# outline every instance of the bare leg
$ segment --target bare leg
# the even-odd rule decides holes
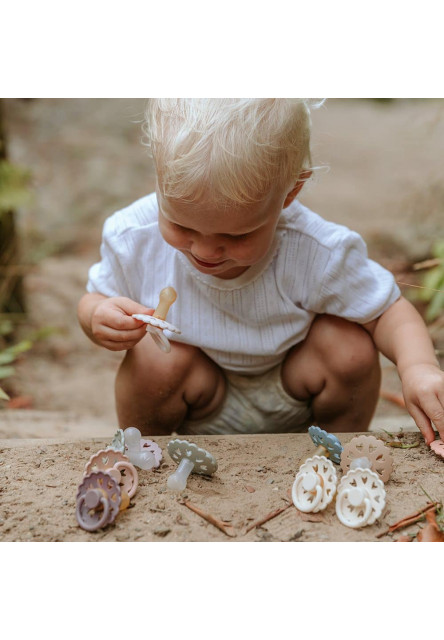
[[[221,405],[225,394],[225,379],[221,369],[199,349],[195,347],[175,342],[171,342],[171,352],[167,354],[159,350],[149,335],[147,336],[132,349],[128,351],[117,374],[115,389],[118,420],[121,428],[132,426],[139,428],[143,435],[164,435],[178,429],[186,418],[198,420],[212,413]]]
[[[282,380],[284,388],[293,397],[300,400],[312,399],[312,407],[315,423],[329,432],[351,432],[367,430],[375,410],[378,399],[381,376],[378,353],[370,335],[359,325],[333,316],[323,315],[316,318],[305,341],[291,350],[283,364],[282,371]]]

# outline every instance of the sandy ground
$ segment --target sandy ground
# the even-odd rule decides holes
[[[90,344],[77,325],[76,304],[83,293],[90,265],[98,259],[101,228],[106,216],[153,189],[153,176],[145,148],[141,144],[140,122],[144,103],[140,100],[4,100],[11,160],[31,168],[34,202],[18,212],[23,241],[23,263],[32,264],[25,281],[29,314],[28,321],[19,332],[24,335],[33,328],[54,327],[57,331],[20,360],[16,375],[5,383],[18,409],[0,409],[0,438],[8,439],[13,448],[2,440],[2,468],[9,471],[1,489],[0,535],[2,539],[73,540],[221,540],[227,538],[162,491],[166,474],[171,470],[171,459],[156,473],[141,472],[141,485],[133,508],[123,514],[109,530],[89,535],[76,527],[73,509],[76,488],[86,459],[101,443],[90,438],[104,438],[109,443],[116,428],[113,395],[113,381],[121,356]],[[411,263],[429,257],[432,240],[441,236],[444,202],[442,151],[444,147],[444,100],[399,100],[386,104],[362,100],[332,100],[314,114],[313,160],[321,168],[300,199],[328,219],[348,225],[360,232],[368,243],[370,256],[385,264],[401,282],[419,282],[411,272]],[[197,478],[190,482],[189,500],[220,517],[230,519],[238,529],[282,504],[307,444],[303,435],[286,442],[279,435],[268,450],[255,441],[235,439],[212,441],[221,461],[217,477],[210,481]],[[325,523],[308,523],[291,510],[281,516],[295,521],[283,532],[275,531],[279,521],[235,540],[282,539],[370,539],[392,519],[406,515],[425,503],[419,484],[437,499],[442,499],[441,467],[422,445],[419,449],[394,451],[398,467],[391,485],[389,508],[384,518],[371,533],[345,530],[327,513]],[[375,418],[381,424],[412,425],[403,409],[381,398]],[[392,365],[383,359],[383,389],[399,394],[399,382]],[[67,444],[19,446],[14,438],[64,438]],[[435,345],[442,358],[444,343],[442,323],[433,329]],[[171,529],[163,537],[153,530],[159,527]],[[253,494],[244,489],[246,484],[256,488]],[[83,444],[70,444],[80,437]]]
[[[3,476],[0,515],[0,541],[104,541],[228,542],[281,541],[318,542],[389,541],[398,539],[399,534],[384,534],[390,525],[424,507],[430,498],[442,498],[442,481],[443,463],[422,443],[411,449],[390,449],[393,459],[393,473],[385,484],[387,494],[385,509],[374,524],[360,529],[352,529],[341,524],[336,515],[333,501],[320,513],[303,514],[288,500],[296,470],[305,458],[313,454],[314,448],[308,434],[282,434],[271,436],[202,436],[192,439],[215,456],[220,466],[212,478],[191,474],[185,491],[178,493],[167,490],[167,477],[177,468],[166,451],[167,437],[154,438],[164,452],[161,466],[153,471],[139,470],[139,487],[128,509],[119,513],[113,523],[94,532],[87,532],[78,526],[75,516],[77,486],[81,483],[83,469],[91,456],[110,443],[103,439],[85,439],[80,442],[26,441],[0,440],[0,463]],[[183,504],[184,500],[225,523],[228,528],[225,533]],[[252,526],[269,514],[289,505],[287,509],[261,526]],[[413,433],[404,435],[403,442],[409,445],[418,442],[420,437]],[[400,533],[415,535],[424,524],[411,525]],[[346,444],[354,434],[339,434],[342,444]],[[336,465],[338,479],[343,474]],[[387,434],[379,434],[387,440]]]

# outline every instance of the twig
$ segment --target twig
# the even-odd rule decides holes
[[[401,528],[408,526],[417,522],[423,518],[425,513],[431,510],[435,510],[439,504],[437,501],[432,503],[427,503],[426,506],[421,509],[413,514],[404,518],[390,526],[386,531],[380,533],[375,537],[379,538]]]
[[[429,291],[440,292],[444,291],[444,289],[437,289],[429,287],[425,287],[418,285],[410,284],[405,282],[397,281],[397,285],[398,284],[415,288],[423,289]]]
[[[268,514],[263,518],[256,522],[250,525],[245,531],[246,534],[254,528],[258,527],[279,515],[280,514],[290,507],[293,506],[293,503],[289,503],[283,507],[276,510]]]
[[[236,533],[234,528],[230,525],[223,521],[216,518],[210,514],[205,513],[199,508],[188,501],[188,500],[183,499],[178,501],[184,505],[191,510],[204,519],[208,522],[212,524],[228,536],[231,537],[236,537]]]
[[[414,271],[431,268],[432,267],[439,266],[444,261],[440,258],[432,258],[434,259],[430,259],[420,262],[416,263],[412,265]]]

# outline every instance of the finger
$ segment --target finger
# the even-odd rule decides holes
[[[141,325],[133,329],[125,330],[121,330],[111,327],[103,325],[97,329],[95,335],[103,342],[108,342],[117,344],[126,343],[132,343],[133,345],[145,336],[146,332],[146,326],[143,322]]]
[[[408,410],[422,434],[427,445],[428,445],[435,440],[435,436],[433,427],[429,418],[420,408],[415,405],[407,405]]]
[[[444,408],[439,398],[435,396],[429,405],[430,409],[429,408],[427,412],[429,417],[436,428],[439,431],[440,435],[444,434]]]
[[[423,398],[421,404],[421,408],[438,431],[440,435],[444,434],[444,408],[439,396],[434,394],[430,394]]]
[[[124,314],[119,313],[107,318],[106,321],[101,322],[105,326],[111,329],[119,331],[130,331],[139,329],[145,324],[140,320],[136,319],[131,316]]]

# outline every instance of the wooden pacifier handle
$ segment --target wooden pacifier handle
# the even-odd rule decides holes
[[[157,318],[161,320],[165,320],[169,310],[171,306],[177,298],[177,293],[173,287],[167,287],[162,289],[159,295],[159,303],[153,315],[153,317]]]

